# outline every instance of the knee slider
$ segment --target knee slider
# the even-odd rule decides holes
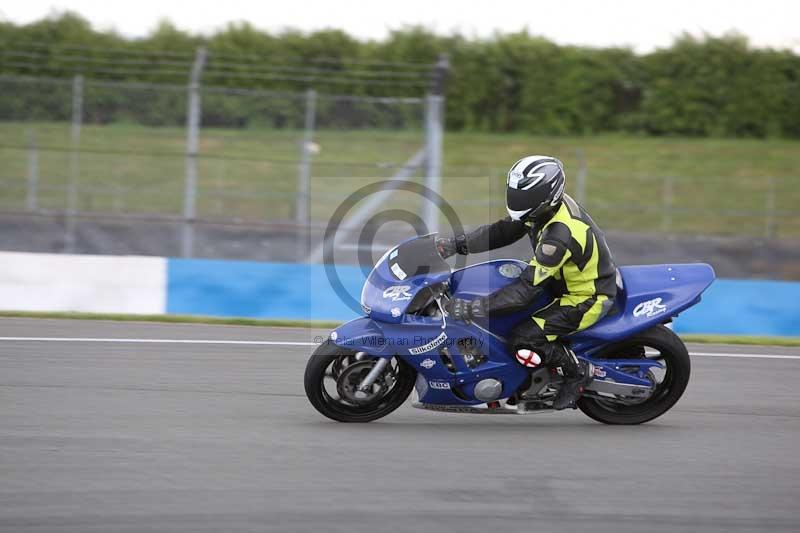
[[[516,349],[515,356],[517,361],[521,364],[527,367],[534,368],[539,366],[542,362],[540,355],[536,352],[529,349],[524,348]]]

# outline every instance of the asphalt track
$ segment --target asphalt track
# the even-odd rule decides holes
[[[671,412],[646,426],[610,427],[595,423],[578,412],[516,416],[457,415],[416,410],[407,405],[385,419],[366,425],[341,425],[318,416],[302,394],[302,373],[314,338],[327,332],[297,329],[13,319],[1,319],[0,332],[0,531],[138,532],[151,531],[220,532],[257,531],[450,531],[619,532],[800,531],[800,349],[693,345],[693,375],[687,394]]]

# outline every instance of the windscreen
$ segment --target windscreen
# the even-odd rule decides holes
[[[440,256],[435,245],[435,235],[429,235],[406,242],[390,253],[387,259],[390,271],[400,281],[416,276],[440,273],[450,273],[450,266]]]

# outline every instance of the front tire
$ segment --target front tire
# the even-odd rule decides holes
[[[640,403],[628,405],[594,397],[584,396],[577,403],[578,408],[589,417],[602,423],[620,425],[632,425],[645,423],[660,416],[670,409],[681,397],[689,381],[691,366],[689,355],[686,347],[680,338],[671,330],[662,324],[618,343],[611,344],[593,357],[599,359],[630,358],[645,357],[661,361],[666,367],[666,373],[650,398]],[[658,352],[658,355],[647,355],[646,349]]]
[[[362,402],[346,396],[346,392],[363,372],[370,370],[370,359],[351,350],[347,350],[329,342],[325,342],[317,348],[307,363],[304,379],[305,392],[309,400],[316,410],[328,418],[341,422],[368,422],[384,417],[402,405],[411,393],[415,384],[416,372],[412,367],[399,358],[392,359],[384,372],[379,378],[379,384],[373,398],[369,398]]]

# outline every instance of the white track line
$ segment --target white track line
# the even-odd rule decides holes
[[[265,345],[288,346],[315,346],[320,343],[306,342],[278,341],[259,341],[196,339],[143,339],[121,338],[84,338],[62,337],[0,337],[0,342],[7,341],[38,342],[72,342],[95,343],[133,343],[156,344],[205,344],[228,345]]]
[[[313,342],[291,341],[255,341],[233,340],[197,339],[144,339],[122,338],[86,338],[64,337],[0,337],[0,342],[7,341],[30,342],[73,342],[96,343],[128,343],[151,344],[200,344],[223,345],[304,346],[316,346],[320,343]],[[710,357],[749,358],[758,359],[779,359],[800,360],[800,355],[759,354],[747,353],[701,352],[692,352],[691,356]]]
[[[700,352],[691,352],[690,356],[713,357],[721,357],[744,358],[774,359],[800,359],[800,355],[789,355],[767,354],[730,353]]]

